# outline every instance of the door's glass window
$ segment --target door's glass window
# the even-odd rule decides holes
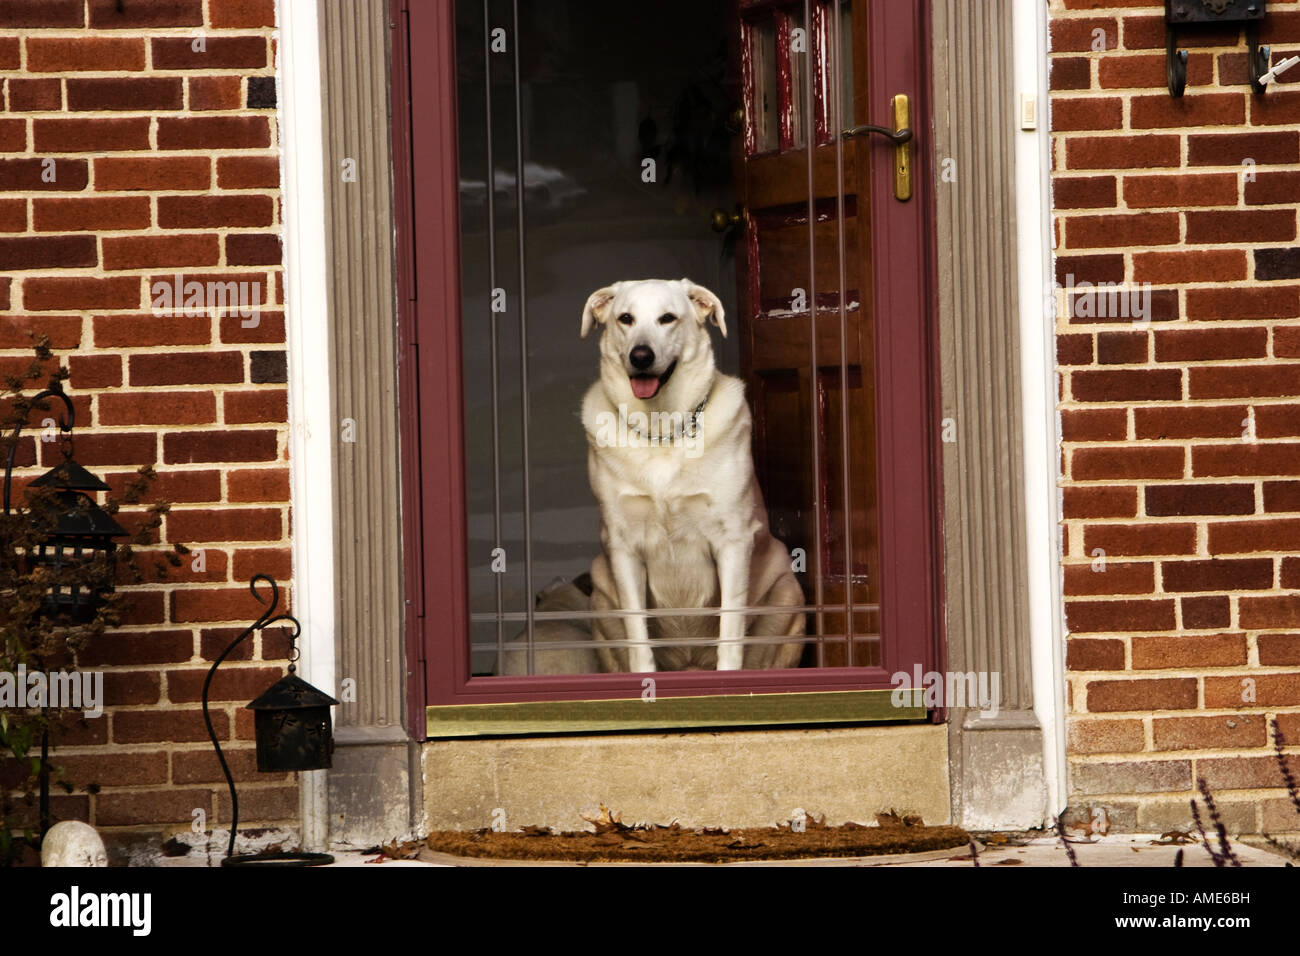
[[[472,672],[481,677],[639,672],[644,670],[785,669],[880,664],[873,351],[866,238],[857,218],[867,166],[854,141],[836,142],[826,120],[831,77],[842,76],[852,103],[852,68],[840,61],[852,42],[832,43],[834,16],[844,38],[854,30],[848,4],[816,3],[809,23],[802,4],[732,8],[674,0],[653,4],[521,3],[457,0],[457,32],[465,454]],[[618,285],[646,279],[673,280],[671,288]],[[607,432],[592,426],[592,412],[609,415]]]
[[[854,33],[852,6],[851,0],[839,0],[839,25],[840,43],[839,47],[841,114],[842,126],[847,129],[857,124],[855,114],[854,59],[853,55]]]
[[[807,94],[811,77],[815,71],[810,61],[809,50],[812,44],[803,9],[797,6],[783,17],[788,40],[784,46],[789,65],[789,104],[786,112],[788,117],[788,133],[783,144],[791,148],[805,145],[808,111]]]
[[[779,115],[780,111],[780,93],[777,50],[777,28],[775,19],[767,19],[755,26],[750,36],[753,76],[753,103],[752,108],[755,130],[755,142],[757,151],[764,152],[777,149],[780,145]]]

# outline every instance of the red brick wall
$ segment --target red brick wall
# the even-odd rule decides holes
[[[1113,827],[1159,830],[1185,823],[1198,776],[1211,786],[1231,830],[1300,830],[1271,754],[1268,720],[1277,715],[1300,770],[1300,252],[1296,245],[1300,192],[1300,67],[1258,97],[1249,91],[1243,38],[1232,30],[1185,36],[1180,45],[1190,51],[1186,96],[1172,100],[1166,87],[1163,6],[1141,0],[1052,0],[1050,7],[1054,216],[1057,281],[1151,283],[1149,326],[1125,317],[1067,314],[1062,300],[1057,318],[1068,666],[1071,803],[1083,815],[1104,806]],[[1274,44],[1274,60],[1300,51],[1300,6],[1292,0],[1272,0],[1262,41]]]
[[[161,477],[158,494],[174,504],[161,530],[163,546],[178,541],[203,551],[203,571],[188,561],[163,584],[138,588],[129,627],[108,635],[81,655],[81,666],[105,669],[106,716],[57,734],[57,756],[78,790],[56,798],[57,816],[82,818],[102,828],[188,828],[198,807],[209,825],[230,823],[226,790],[203,726],[198,700],[207,663],[261,609],[246,591],[251,574],[265,570],[287,586],[290,576],[285,350],[272,0],[124,0],[119,11],[116,0],[8,0],[0,4],[0,70],[4,74],[0,158],[0,361],[26,355],[26,330],[44,331],[69,367],[78,414],[77,458],[117,486],[141,463],[154,463]],[[281,675],[285,642],[269,634],[246,642],[215,684],[214,720],[240,779],[242,823],[269,823],[296,818],[296,786],[289,775],[256,775],[248,701]],[[190,317],[152,314],[152,282],[175,275],[259,283],[263,304],[256,326],[230,312]],[[58,445],[44,445],[41,463],[49,468]]]

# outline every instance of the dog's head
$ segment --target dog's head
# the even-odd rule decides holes
[[[712,349],[706,323],[712,321],[725,337],[727,333],[723,305],[713,292],[686,279],[621,281],[592,293],[583,311],[581,333],[585,338],[595,323],[603,327],[601,346],[605,376],[625,375],[632,394],[643,401],[653,399],[666,385],[680,365],[697,365],[703,360],[711,368]]]

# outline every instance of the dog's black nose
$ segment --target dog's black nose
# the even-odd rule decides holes
[[[633,348],[629,355],[630,361],[634,368],[640,370],[644,370],[648,368],[653,364],[655,357],[653,350],[647,346],[640,345]]]

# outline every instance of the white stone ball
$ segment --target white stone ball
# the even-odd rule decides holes
[[[106,867],[108,863],[106,850],[102,839],[94,828],[82,821],[63,821],[52,826],[45,836],[41,848],[41,861],[43,867]]]

